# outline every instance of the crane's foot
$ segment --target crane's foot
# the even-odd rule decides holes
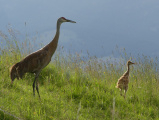
[[[120,91],[120,95],[123,96],[122,91]]]
[[[126,99],[126,96],[124,96],[124,99]]]

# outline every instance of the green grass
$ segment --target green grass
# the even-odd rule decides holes
[[[130,79],[129,89],[128,90],[126,100],[120,95],[119,90],[115,88],[118,79],[126,70],[126,61],[122,62],[117,60],[113,63],[109,62],[109,60],[104,61],[100,61],[95,57],[90,57],[85,61],[81,58],[79,54],[73,55],[75,56],[70,55],[63,57],[62,50],[58,50],[53,58],[53,60],[47,67],[43,69],[39,77],[39,90],[41,97],[40,101],[36,92],[36,97],[33,97],[33,93],[32,86],[34,78],[34,74],[26,74],[22,80],[15,80],[13,85],[11,85],[11,80],[9,76],[9,70],[10,66],[19,61],[26,56],[26,51],[22,53],[22,48],[26,48],[23,43],[18,43],[16,40],[8,38],[8,37],[1,33],[1,40],[7,41],[7,46],[0,49],[0,109],[4,111],[0,111],[0,119],[10,120],[19,118],[26,120],[72,120],[76,119],[81,120],[101,120],[105,119],[128,120],[128,119],[135,120],[139,119],[144,120],[159,119],[159,93],[158,95],[159,87],[158,64],[158,59],[153,59],[149,57],[142,55],[135,58],[125,53],[126,52],[118,53],[121,55],[122,59],[127,60],[132,57],[133,62],[137,62],[137,65],[131,66]],[[14,118],[15,115],[18,118]]]

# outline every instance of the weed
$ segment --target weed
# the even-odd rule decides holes
[[[31,120],[40,119],[77,119],[81,120],[86,119],[95,119],[99,120],[108,119],[159,119],[159,99],[158,90],[159,92],[158,60],[157,58],[153,59],[149,57],[143,55],[139,55],[136,57],[127,54],[125,50],[119,51],[118,52],[122,58],[119,60],[112,60],[112,58],[105,60],[100,60],[96,57],[91,57],[88,52],[88,57],[86,58],[81,57],[78,53],[74,55],[69,54],[64,56],[62,53],[64,53],[63,49],[64,48],[60,47],[54,56],[52,62],[44,69],[42,71],[39,77],[39,81],[41,97],[41,100],[39,100],[38,96],[33,97],[32,92],[32,84],[34,79],[34,75],[28,74],[24,76],[23,80],[18,80],[16,79],[13,85],[9,85],[11,81],[9,75],[9,70],[10,66],[19,61],[25,56],[34,50],[32,45],[28,40],[23,42],[18,42],[17,38],[13,30],[9,29],[9,37],[1,32],[0,33],[0,40],[5,43],[6,46],[0,48],[0,105],[2,109],[22,119],[27,119]],[[132,67],[130,74],[130,83],[128,91],[126,101],[121,97],[119,91],[115,87],[116,83],[118,79],[123,73],[126,69],[125,67],[125,63],[131,56],[137,64],[136,66]],[[0,112],[0,117],[3,119],[15,119],[1,111]]]

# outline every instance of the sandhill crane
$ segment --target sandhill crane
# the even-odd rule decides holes
[[[130,61],[127,61],[127,70],[118,80],[116,88],[119,88],[120,90],[120,94],[122,97],[122,91],[124,88],[124,94],[125,92],[124,97],[125,98],[126,97],[126,93],[128,89],[129,78],[129,74],[130,68],[129,66],[133,64],[136,64]]]
[[[40,96],[38,86],[38,78],[39,74],[43,68],[47,66],[50,62],[53,55],[57,47],[60,31],[60,26],[63,22],[67,22],[76,23],[75,21],[69,20],[63,17],[62,17],[57,20],[57,24],[56,33],[54,39],[48,44],[39,50],[27,56],[22,60],[19,62],[15,64],[10,68],[10,73],[11,81],[12,85],[15,78],[19,79],[20,77],[22,80],[23,75],[28,72],[30,73],[34,73],[35,74],[35,78],[33,84],[33,94],[35,97],[35,83],[36,85],[36,89],[40,99]]]

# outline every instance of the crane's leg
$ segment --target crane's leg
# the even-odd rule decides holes
[[[120,89],[120,94],[122,97],[122,89]]]
[[[40,96],[38,88],[38,77],[40,72],[35,74],[35,78],[33,84],[33,94],[35,97],[35,83],[36,85],[36,89],[40,99]]]
[[[35,83],[37,78],[36,75],[33,83],[33,94],[35,97]]]
[[[124,90],[124,100],[126,98],[126,94],[127,90]]]
[[[36,89],[39,96],[40,99],[40,96],[38,86],[38,78],[36,81]]]
[[[124,100],[126,97],[126,93],[128,89],[128,86],[126,86],[124,91],[125,95],[124,93]]]

